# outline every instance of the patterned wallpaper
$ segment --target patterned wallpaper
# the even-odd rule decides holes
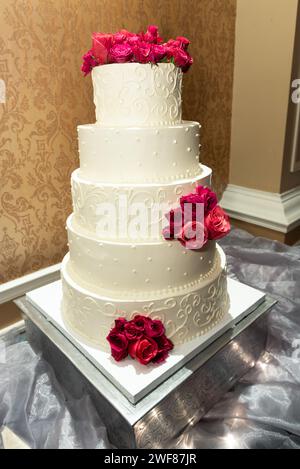
[[[221,193],[228,179],[235,20],[236,0],[134,0],[2,0],[0,4],[0,74],[1,92],[6,94],[5,104],[0,99],[0,283],[4,282],[60,261],[67,250],[65,228],[65,219],[71,211],[70,174],[78,165],[76,126],[80,123],[86,123],[95,121],[90,78],[83,79],[80,72],[81,56],[90,46],[90,35],[93,30],[113,31],[123,27],[134,30],[140,30],[150,23],[157,23],[165,37],[178,34],[187,35],[192,41],[191,51],[195,59],[195,64],[184,80],[184,118],[200,121],[203,127],[202,136],[202,161],[212,166],[215,172],[214,184]]]

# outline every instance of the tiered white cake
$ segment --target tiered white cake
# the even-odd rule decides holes
[[[65,257],[62,267],[63,299],[63,314],[66,325],[74,335],[87,344],[105,350],[110,350],[106,337],[116,318],[122,316],[128,319],[138,313],[161,319],[166,327],[166,333],[175,345],[189,340],[208,331],[221,320],[228,308],[228,301],[224,254],[214,241],[209,241],[200,251],[187,250],[178,242],[169,242],[164,239],[156,222],[151,219],[151,224],[134,239],[118,230],[99,233],[100,206],[104,204],[114,204],[123,197],[131,204],[135,202],[144,203],[149,208],[156,203],[177,204],[180,196],[191,192],[197,184],[210,185],[211,170],[199,163],[199,123],[181,120],[181,95],[182,71],[171,63],[149,64],[127,63],[95,67],[92,72],[97,124],[78,126],[80,161],[80,168],[72,174],[72,189],[74,212],[67,221],[70,253]]]

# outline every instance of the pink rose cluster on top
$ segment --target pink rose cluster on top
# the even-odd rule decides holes
[[[115,325],[108,334],[107,339],[110,345],[112,357],[117,361],[121,361],[128,356],[136,360],[144,366],[150,363],[158,364],[164,362],[173,346],[172,342],[166,337],[163,323],[159,320],[155,320],[142,315],[136,315],[132,320],[128,321],[122,317],[115,320]]]
[[[162,38],[159,36],[158,27],[154,25],[150,25],[147,29],[146,33],[135,34],[123,29],[114,34],[93,33],[92,38],[92,47],[83,57],[83,63],[81,69],[85,75],[89,74],[95,66],[113,63],[127,63],[132,62],[144,64],[149,63],[156,64],[162,62],[172,62],[186,73],[194,61],[187,50],[190,42],[187,38],[180,36],[175,39],[171,39],[164,43]]]
[[[207,187],[198,185],[193,193],[180,197],[180,205],[169,212],[166,216],[168,224],[163,230],[163,235],[165,239],[170,240],[178,239],[181,244],[188,249],[197,250],[202,248],[208,240],[217,240],[227,235],[230,230],[230,223],[228,215],[224,211],[218,204],[217,198],[216,194]],[[197,207],[198,204],[202,204],[203,210],[198,212]],[[198,217],[199,212],[204,216]],[[188,208],[188,216],[185,214]]]

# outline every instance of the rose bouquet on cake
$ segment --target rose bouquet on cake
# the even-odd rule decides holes
[[[216,240],[220,239],[228,234],[230,230],[230,224],[229,217],[222,208],[218,205],[217,196],[210,188],[198,185],[194,192],[181,197],[179,206],[172,209],[166,216],[168,222],[163,231],[163,235],[166,240],[173,240],[177,239],[182,245],[188,249],[196,250],[200,249],[210,240]]]
[[[92,47],[83,57],[82,71],[86,75],[90,73],[94,67],[106,64],[119,63],[139,63],[143,64],[150,63],[155,64],[169,61],[186,72],[194,61],[188,52],[188,47],[190,42],[187,38],[180,36],[175,39],[171,39],[166,42],[159,36],[158,27],[154,25],[150,25],[147,29],[146,33],[143,32],[136,34],[123,29],[118,32],[113,34],[93,33],[92,38]]]
[[[115,325],[108,334],[107,339],[110,345],[112,357],[117,361],[121,361],[129,355],[133,359],[144,365],[151,363],[158,364],[164,362],[168,356],[169,351],[173,349],[173,343],[166,337],[164,325],[160,320],[140,315],[136,315],[133,319],[129,321],[122,317],[115,320]]]

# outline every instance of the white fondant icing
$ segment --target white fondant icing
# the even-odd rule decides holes
[[[92,76],[94,91],[94,102],[96,109],[96,122],[102,125],[115,125],[119,126],[142,125],[148,126],[159,125],[171,125],[181,122],[181,99],[182,71],[170,63],[161,63],[156,65],[148,64],[126,63],[124,64],[112,64],[96,67],[92,70]]]
[[[100,289],[96,291],[88,290],[74,280],[69,271],[68,255],[64,260],[62,268],[63,294],[63,316],[67,327],[85,343],[99,349],[110,350],[106,338],[116,318],[121,316],[130,319],[136,314],[143,314],[153,318],[162,320],[165,326],[167,335],[176,345],[206,333],[220,321],[229,308],[228,300],[224,253],[220,250],[221,265],[210,277],[206,282],[200,281],[195,285],[181,290],[171,288],[165,294],[158,297],[153,295],[144,297],[139,296],[121,297],[115,293],[112,297],[109,291]]]
[[[178,125],[161,127],[158,135],[152,127],[131,127],[123,128],[116,134],[115,127],[99,126],[95,124],[78,126],[80,157],[80,171],[83,177],[91,180],[112,183],[119,183],[168,182],[189,177],[189,171],[201,177],[199,165],[195,159],[196,154],[199,160],[199,137],[195,137],[199,130],[199,123],[186,121]],[[177,145],[173,144],[173,139],[177,139]],[[186,128],[190,129],[189,133],[184,132]],[[188,147],[192,151],[187,151]],[[176,166],[171,165],[175,162]]]

